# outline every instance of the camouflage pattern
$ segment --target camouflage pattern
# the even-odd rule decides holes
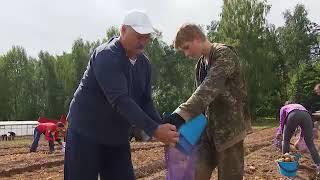
[[[182,116],[186,120],[204,112],[208,119],[208,125],[206,129],[206,132],[210,142],[212,142],[218,152],[221,152],[231,147],[245,138],[246,134],[246,128],[250,130],[250,119],[244,117],[249,117],[244,108],[249,108],[245,105],[246,99],[246,92],[244,79],[241,73],[240,63],[236,52],[230,47],[223,44],[214,43],[210,51],[209,59],[206,63],[205,57],[201,57],[196,67],[196,82],[197,88],[189,99],[178,107],[175,112]],[[201,76],[205,75],[202,82]]]
[[[198,180],[209,180],[214,169],[218,166],[218,180],[238,180],[243,179],[244,171],[244,153],[243,140],[237,143],[231,147],[221,152],[218,152],[211,142],[207,140],[209,140],[207,134],[203,138],[202,142],[199,148],[199,153],[196,164],[196,168],[195,179]]]

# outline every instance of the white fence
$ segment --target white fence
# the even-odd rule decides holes
[[[0,135],[5,134],[11,131],[16,133],[17,136],[33,135],[34,128],[37,126],[38,122],[39,121],[0,121]]]

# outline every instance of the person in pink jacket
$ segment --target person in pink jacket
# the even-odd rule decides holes
[[[290,141],[298,126],[301,128],[301,135],[303,135],[306,144],[311,154],[313,160],[316,165],[318,170],[320,169],[320,157],[313,141],[313,122],[311,116],[303,105],[287,102],[286,103],[280,110],[280,124],[276,137],[278,139],[282,137],[283,138],[282,145],[282,153],[284,154],[289,152],[290,150]]]

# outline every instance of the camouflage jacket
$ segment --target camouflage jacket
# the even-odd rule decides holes
[[[223,44],[214,43],[210,51],[209,59],[206,64],[204,57],[200,58],[196,67],[196,82],[197,88],[189,99],[174,111],[187,120],[201,113],[205,113],[208,119],[207,134],[214,144],[218,151],[222,151],[228,148],[244,139],[246,135],[246,126],[249,125],[245,123],[246,111],[245,113],[246,91],[244,81],[241,71],[239,59],[235,51],[230,47]]]

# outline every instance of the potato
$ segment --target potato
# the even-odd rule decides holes
[[[287,157],[284,159],[284,162],[290,162],[291,160],[291,158]]]

